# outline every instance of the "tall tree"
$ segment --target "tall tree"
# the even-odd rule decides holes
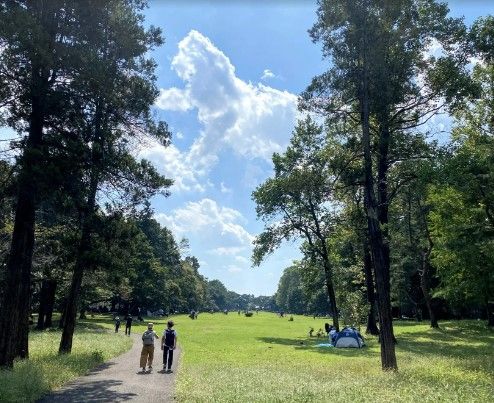
[[[0,3],[0,82],[2,86],[2,117],[5,122],[24,136],[18,160],[19,171],[13,233],[5,275],[5,288],[0,316],[0,366],[12,367],[15,356],[28,357],[28,319],[30,298],[32,259],[34,244],[35,212],[40,194],[40,186],[47,173],[45,140],[52,135],[54,129],[68,125],[71,93],[68,88],[75,69],[74,42],[80,31],[79,18],[74,14],[75,2],[62,0],[46,1],[4,1]]]
[[[145,4],[131,0],[109,0],[96,2],[88,11],[83,5],[79,11],[84,17],[84,22],[88,27],[84,44],[88,57],[92,62],[90,68],[76,77],[72,85],[78,89],[85,106],[77,133],[86,146],[87,159],[80,162],[87,164],[81,179],[86,186],[80,201],[81,222],[80,227],[81,232],[72,281],[65,311],[65,322],[59,349],[59,353],[70,353],[79,296],[85,268],[91,266],[92,234],[94,230],[96,213],[98,209],[98,191],[103,191],[104,201],[115,199],[137,205],[170,185],[171,181],[162,178],[147,161],[137,162],[131,154],[128,143],[137,137],[147,135],[154,137],[166,144],[170,138],[165,123],[156,124],[152,118],[150,109],[159,93],[155,85],[154,61],[145,57],[146,52],[163,42],[160,31],[152,27],[147,30],[143,27],[143,16],[139,13]]]
[[[381,360],[383,370],[397,370],[390,304],[389,242],[387,229],[389,201],[388,177],[390,149],[394,144],[396,134],[418,126],[441,108],[441,99],[448,101],[461,94],[468,80],[464,67],[466,56],[455,51],[455,45],[466,32],[461,21],[447,18],[447,7],[432,0],[336,0],[319,0],[318,19],[310,33],[314,41],[323,42],[323,55],[331,59],[332,65],[329,71],[314,79],[312,84],[304,95],[302,105],[322,112],[334,119],[349,117],[361,126],[362,163],[364,170],[364,196],[372,259],[374,266],[377,291],[381,337]],[[443,45],[444,56],[438,58],[430,57],[424,52],[433,38]]]
[[[430,216],[432,237],[434,241],[432,257],[437,267],[441,282],[438,293],[447,297],[453,305],[476,304],[483,307],[487,313],[489,326],[494,326],[494,255],[492,254],[494,222],[494,52],[492,44],[494,40],[494,17],[490,16],[478,20],[474,23],[469,34],[471,42],[472,54],[479,62],[473,68],[472,77],[479,90],[476,98],[471,99],[455,111],[455,123],[452,134],[453,140],[450,150],[441,162],[441,180],[429,189],[429,201],[434,206]]]
[[[268,180],[257,188],[253,193],[258,216],[267,222],[266,230],[255,239],[254,244],[253,261],[257,266],[263,258],[279,246],[283,240],[300,237],[307,243],[306,251],[319,262],[324,271],[328,297],[330,302],[334,326],[339,327],[337,306],[333,281],[332,265],[327,241],[333,230],[337,201],[334,196],[335,190],[345,165],[341,160],[351,159],[355,156],[335,152],[338,147],[338,142],[326,139],[322,129],[308,116],[305,121],[300,121],[294,130],[290,145],[284,154],[274,154],[273,158],[275,177]]]

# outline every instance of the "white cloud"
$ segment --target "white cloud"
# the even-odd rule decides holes
[[[263,72],[262,77],[261,75],[261,80],[265,80],[276,77],[274,73],[269,69],[265,69]]]
[[[219,256],[232,256],[237,254],[245,250],[245,247],[239,247],[236,246],[232,247],[218,247],[209,251],[208,253]]]
[[[173,191],[185,191],[204,192],[206,189],[203,178],[207,171],[206,167],[213,162],[214,156],[208,156],[212,159],[207,158],[192,160],[190,156],[186,153],[181,152],[174,144],[166,147],[156,143],[144,148],[139,152],[139,156],[148,160],[158,167],[159,171],[166,176],[174,180],[174,184],[171,189]]]
[[[177,88],[173,87],[168,89],[160,89],[160,94],[156,102],[156,106],[161,109],[175,111],[186,111],[192,108],[192,106],[187,99],[189,98],[185,91]]]
[[[229,265],[227,270],[229,271],[227,272],[233,273],[237,273],[242,272],[242,268],[239,267],[234,265]]]
[[[222,181],[220,184],[220,189],[222,193],[232,193],[232,189],[227,187]]]
[[[177,185],[177,190],[195,190],[199,177],[206,175],[217,161],[217,155],[223,149],[232,149],[236,155],[249,159],[259,158],[270,161],[273,152],[283,150],[288,143],[291,132],[298,116],[297,107],[297,96],[286,91],[281,91],[262,84],[247,83],[236,76],[235,68],[227,56],[202,34],[193,30],[178,45],[179,50],[172,62],[172,68],[184,82],[184,89],[176,88],[162,89],[156,106],[165,110],[178,111],[194,110],[202,129],[188,151],[179,153],[168,153],[167,157],[161,158],[161,162],[171,162],[171,156],[184,161],[187,169],[180,168],[188,174],[188,179]],[[172,162],[177,166],[181,166],[183,162]],[[177,172],[173,177],[178,178]]]
[[[209,240],[214,239],[225,245],[225,249],[232,246],[241,247],[246,247],[251,245],[254,238],[243,226],[245,219],[241,213],[234,209],[219,206],[215,201],[206,198],[196,202],[188,202],[185,207],[176,209],[169,215],[162,213],[156,214],[156,219],[164,225],[171,229],[179,238],[183,236],[198,235],[204,239]]]
[[[250,262],[251,261],[247,258],[246,257],[237,255],[234,259],[238,262],[242,264],[249,264]]]
[[[184,138],[184,134],[182,132],[178,131],[175,135],[176,138],[178,139],[182,139]]]

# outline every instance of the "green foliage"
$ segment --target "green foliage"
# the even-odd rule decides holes
[[[435,247],[433,251],[433,260],[438,269],[441,280],[439,295],[446,296],[450,302],[460,306],[465,303],[476,303],[482,305],[486,303],[486,299],[494,292],[494,256],[492,252],[494,244],[489,230],[487,235],[485,225],[486,221],[485,212],[482,206],[471,206],[464,199],[463,194],[451,187],[442,188],[432,187],[430,193],[430,198],[435,210],[430,214],[431,228],[435,241]]]
[[[331,231],[331,209],[326,203],[331,196],[332,184],[328,165],[322,150],[324,139],[322,128],[309,118],[304,121],[300,121],[294,130],[290,145],[284,154],[273,154],[273,160],[275,175],[257,188],[253,193],[253,198],[256,203],[256,209],[258,217],[267,223],[265,231],[258,236],[254,242],[253,263],[257,265],[269,254],[273,252],[283,241],[300,237],[310,244],[312,254],[318,255],[320,259],[324,259],[323,254],[328,254],[325,250],[325,239]]]
[[[301,314],[306,313],[307,309],[306,310],[307,300],[304,294],[301,281],[302,271],[303,268],[298,264],[296,262],[294,266],[286,268],[281,276],[275,298],[277,306],[283,311],[292,313]]]
[[[494,254],[492,253],[494,244],[494,142],[493,138],[494,120],[494,61],[492,51],[488,45],[494,36],[494,21],[492,16],[475,21],[470,33],[474,55],[483,61],[474,67],[472,77],[474,82],[479,88],[478,96],[456,112],[452,146],[444,156],[438,169],[440,177],[429,189],[428,198],[433,207],[429,217],[435,244],[432,257],[438,269],[441,281],[438,294],[447,297],[454,305],[475,304],[485,306],[494,293]]]

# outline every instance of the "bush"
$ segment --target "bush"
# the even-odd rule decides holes
[[[245,316],[248,317],[252,317],[253,315],[253,313],[251,312],[245,312]]]

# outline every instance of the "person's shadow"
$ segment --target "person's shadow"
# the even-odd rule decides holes
[[[135,374],[140,375],[147,375],[151,374],[152,371],[150,370],[146,370],[148,371],[139,371]]]

